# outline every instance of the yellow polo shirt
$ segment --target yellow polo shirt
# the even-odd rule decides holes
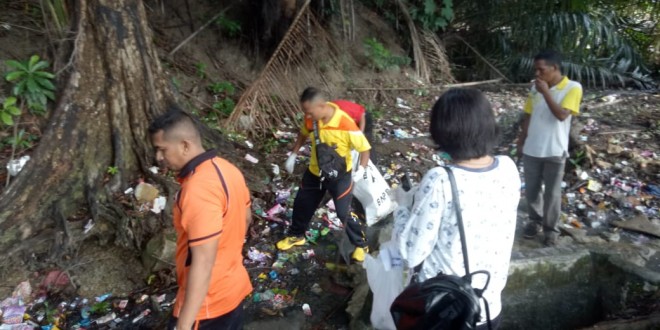
[[[318,123],[319,132],[321,142],[329,145],[335,147],[338,154],[346,159],[347,172],[352,171],[352,161],[351,150],[355,150],[359,152],[367,151],[371,149],[370,145],[362,131],[358,128],[354,120],[335,104],[331,102],[326,102],[336,110],[334,114],[327,124],[323,124],[321,120]],[[301,128],[301,133],[305,136],[309,136],[312,141],[312,149],[309,168],[310,172],[316,176],[320,176],[320,172],[316,155],[316,148],[315,137],[310,133],[314,132],[312,119],[306,118]]]

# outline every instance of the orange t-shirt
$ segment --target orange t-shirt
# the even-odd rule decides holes
[[[242,249],[246,231],[246,212],[250,211],[250,194],[242,174],[236,167],[227,161],[216,156],[216,152],[212,150],[204,153],[189,162],[181,171],[178,178],[181,187],[176,199],[176,204],[173,208],[174,218],[174,226],[177,232],[176,265],[177,279],[179,287],[174,308],[174,316],[178,317],[184,302],[190,264],[193,258],[190,247],[204,244],[213,239],[218,239],[217,254],[207,295],[195,319],[202,320],[219,317],[235,309],[247,295],[251,293],[252,287],[248,273],[243,264]]]

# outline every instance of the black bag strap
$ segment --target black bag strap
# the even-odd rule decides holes
[[[460,205],[460,201],[457,186],[453,172],[450,167],[446,166],[444,167],[447,172],[451,186],[454,210],[456,210],[457,222],[459,229],[463,256],[467,279],[471,279],[473,273],[470,273],[468,255],[467,250],[466,237]],[[492,329],[492,326],[490,314],[489,305],[483,294],[490,281],[490,274],[486,271],[478,271],[473,274],[481,273],[487,276],[487,280],[486,284],[480,293],[480,297],[484,300],[485,304],[486,318],[488,329]]]
[[[313,128],[315,139],[315,145],[317,146],[321,143],[320,138],[320,134],[318,126],[318,122],[315,120],[313,120]],[[317,156],[318,158],[318,155]]]
[[[467,277],[470,275],[468,254],[467,250],[466,235],[465,233],[459,196],[454,174],[450,167],[445,166],[451,186],[452,196],[452,201],[453,207],[456,213],[457,219],[457,224],[459,228],[461,244],[463,256],[464,265]]]
[[[457,222],[459,229],[462,250],[463,256],[464,265],[466,272],[466,276],[470,275],[466,240],[466,236],[463,223],[462,212],[460,208],[460,203],[458,191],[455,179],[453,172],[450,167],[446,166],[442,166],[447,172],[451,187],[452,195],[452,204],[457,216]],[[413,280],[417,280],[418,274],[421,270],[424,263],[424,261],[417,266],[413,268]]]

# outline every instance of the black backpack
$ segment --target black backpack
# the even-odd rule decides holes
[[[394,301],[390,309],[397,329],[434,329],[467,330],[476,329],[476,325],[480,319],[481,308],[479,299],[483,299],[483,293],[487,287],[490,280],[490,274],[486,271],[478,271],[470,274],[466,241],[458,193],[454,176],[452,171],[449,167],[445,167],[451,184],[453,200],[453,206],[457,214],[457,221],[459,229],[466,275],[461,277],[455,275],[439,274],[421,283],[416,280],[424,262],[414,268],[412,282]],[[474,289],[471,284],[472,277],[477,274],[484,274],[488,279],[483,289]],[[491,329],[490,313],[486,302],[486,311],[488,328]]]
[[[346,158],[340,156],[334,148],[327,144],[321,142],[317,121],[313,121],[313,126],[315,138],[315,143],[317,162],[319,167],[321,180],[335,181],[347,172]]]

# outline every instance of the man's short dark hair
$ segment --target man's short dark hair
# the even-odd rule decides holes
[[[561,71],[561,67],[562,57],[560,53],[556,51],[552,50],[543,50],[534,57],[534,61],[538,61],[541,60],[545,61],[546,64],[551,65],[556,65]]]
[[[322,99],[327,99],[326,94],[322,91],[314,87],[307,87],[302,93],[300,97],[300,103],[311,101],[319,97],[324,98]]]
[[[486,156],[491,154],[498,141],[499,131],[490,103],[482,93],[475,89],[458,88],[449,90],[442,95],[432,108],[431,115],[430,133],[439,150],[448,153],[454,161],[462,161]]]
[[[192,125],[196,129],[197,129],[195,121],[176,104],[171,104],[167,106],[167,111],[153,120],[148,128],[149,134],[153,135],[162,130],[165,134],[171,129],[176,126],[180,124],[187,123]]]

